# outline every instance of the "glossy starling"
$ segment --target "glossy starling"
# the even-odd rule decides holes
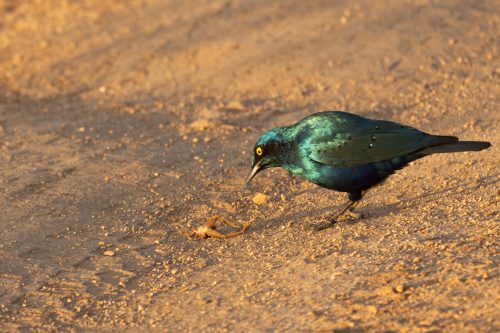
[[[247,178],[247,184],[258,172],[271,167],[281,167],[293,174],[300,176],[324,188],[348,193],[349,202],[331,218],[330,223],[319,228],[319,230],[329,227],[344,213],[351,212],[366,190],[383,181],[390,175],[415,160],[431,154],[484,150],[492,145],[488,142],[476,141],[459,141],[457,137],[430,135],[414,128],[393,122],[369,119],[345,112],[337,111],[327,111],[313,114],[292,125],[272,129],[263,134],[254,147],[252,168]]]

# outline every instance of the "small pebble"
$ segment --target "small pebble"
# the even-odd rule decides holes
[[[235,100],[229,102],[226,107],[229,109],[240,110],[246,109],[242,102]]]
[[[257,193],[253,198],[252,200],[254,204],[258,205],[262,205],[267,203],[267,195],[266,195],[262,193]]]
[[[110,250],[108,250],[104,252],[104,255],[107,256],[114,256],[115,254],[115,252]]]

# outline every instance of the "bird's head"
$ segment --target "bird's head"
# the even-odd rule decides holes
[[[256,174],[265,169],[272,167],[277,167],[282,165],[282,155],[283,153],[282,148],[283,138],[280,132],[280,128],[276,128],[268,131],[261,136],[255,145],[253,151],[253,155],[252,168],[246,179],[246,183],[249,183]]]

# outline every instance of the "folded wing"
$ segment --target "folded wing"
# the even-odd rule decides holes
[[[309,122],[308,132],[303,138],[301,144],[310,158],[320,163],[335,166],[356,166],[391,159],[395,157],[408,155],[424,148],[458,140],[454,137],[435,136],[424,133],[414,128],[392,122],[372,120],[342,112],[325,112],[319,118]]]

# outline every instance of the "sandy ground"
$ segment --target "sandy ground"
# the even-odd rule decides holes
[[[159,1],[101,1],[0,0],[0,332],[30,331],[287,332],[332,331],[491,332],[500,330],[499,238],[500,1],[340,1]],[[324,190],[277,169],[261,173],[249,187],[244,186],[253,144],[264,130],[297,121],[309,113],[328,109],[349,111],[370,117],[403,122],[428,132],[491,141],[494,147],[482,152],[433,156],[417,161],[368,193],[359,209],[365,219],[349,219],[324,232],[311,232],[311,228],[343,203],[346,195]],[[254,221],[247,234],[228,240],[189,240],[180,233],[200,225],[215,213],[235,221]],[[251,199],[259,192],[267,195],[267,202],[257,206]]]

